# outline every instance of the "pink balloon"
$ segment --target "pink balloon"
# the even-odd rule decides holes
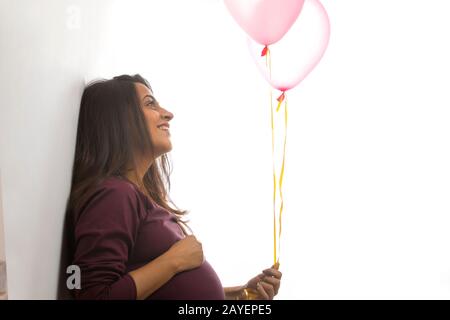
[[[330,35],[330,22],[326,11],[322,4],[317,0],[305,0],[302,12],[292,27],[282,40],[275,44],[270,46],[271,70],[271,74],[266,64],[266,57],[261,57],[261,45],[248,38],[248,46],[253,59],[265,78],[273,88],[277,89],[284,92],[293,88],[299,84],[315,67],[319,63],[327,48]]]
[[[301,12],[305,0],[224,0],[226,6],[233,17],[242,29],[253,39],[257,42],[266,46],[277,42],[284,36],[293,24]]]

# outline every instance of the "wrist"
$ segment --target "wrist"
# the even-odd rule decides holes
[[[183,271],[183,264],[184,266],[182,259],[176,256],[172,256],[172,255],[166,253],[161,256],[161,258],[167,261],[167,264],[169,268],[174,275]]]
[[[246,290],[246,286],[237,286],[235,287],[228,287],[224,288],[225,296],[226,299],[229,300],[246,300],[248,296],[248,292]]]
[[[246,287],[244,287],[241,291],[241,292],[239,300],[249,300],[249,295],[248,291]]]

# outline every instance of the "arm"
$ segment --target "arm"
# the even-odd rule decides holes
[[[262,271],[264,272],[251,279],[243,286],[227,287],[224,288],[225,298],[227,300],[272,300],[274,296],[278,294],[282,273],[278,271],[279,266],[278,262],[270,268]]]
[[[132,271],[129,274],[134,280],[136,288],[136,297],[138,300],[142,300],[148,297],[167,282],[175,275],[179,272],[180,267],[176,260],[170,258],[167,254],[163,254],[149,263],[138,269]]]
[[[79,299],[136,299],[136,287],[133,279],[127,272],[127,265],[129,253],[134,246],[135,235],[138,230],[140,220],[135,195],[125,188],[118,186],[105,186],[96,191],[91,197],[80,214],[74,226],[75,250],[72,264],[80,266],[81,272],[81,288],[74,291],[74,298]]]
[[[74,291],[76,299],[144,299],[150,295],[171,279],[176,273],[197,267],[203,262],[203,253],[201,245],[194,236],[189,236],[175,243],[170,249],[160,256],[142,267],[127,273],[127,264],[129,255],[134,246],[134,240],[139,228],[139,212],[137,208],[135,194],[128,189],[108,188],[96,193],[80,216],[75,227],[75,238],[76,248],[73,263],[81,268],[81,289]]]
[[[237,286],[233,287],[224,287],[225,299],[228,300],[244,300],[245,298],[245,294],[243,290],[246,287],[244,286]]]
[[[204,261],[202,246],[200,242],[195,237],[191,235],[177,242],[165,253],[144,266],[129,273],[136,285],[137,299],[145,299],[173,277],[176,274],[183,271],[192,269],[200,266]]]

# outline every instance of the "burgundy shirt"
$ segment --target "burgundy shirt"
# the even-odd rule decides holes
[[[72,264],[80,266],[81,272],[81,290],[74,290],[75,299],[136,299],[136,288],[133,278],[127,273],[143,266],[164,253],[175,243],[184,237],[184,233],[178,223],[174,214],[159,206],[152,201],[127,180],[112,177],[105,180],[96,190],[90,198],[79,216],[74,228],[74,256]],[[211,265],[206,260],[200,267],[179,273],[151,295],[147,299],[224,300],[224,292],[221,282]]]

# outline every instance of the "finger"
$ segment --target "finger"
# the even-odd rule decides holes
[[[263,287],[260,283],[258,283],[257,288],[257,290],[260,295],[263,299],[264,300],[270,300],[269,297],[269,296],[265,291]]]
[[[280,280],[275,278],[270,277],[266,277],[262,280],[265,282],[273,286],[274,287],[275,295],[277,294],[280,286]]]
[[[263,273],[261,273],[257,275],[254,279],[257,279],[262,280],[266,275]]]
[[[265,282],[260,282],[261,286],[263,287],[265,292],[268,294],[269,298],[269,300],[272,300],[275,294],[275,291],[273,286],[272,285]]]
[[[279,271],[275,269],[271,268],[269,269],[267,269],[263,270],[263,273],[268,276],[273,276],[279,279],[281,279],[282,275],[283,274]]]
[[[251,279],[248,283],[248,284],[251,288],[256,289],[256,286],[258,282],[262,281],[265,276],[263,273],[260,274]]]
[[[279,262],[277,262],[271,267],[277,270],[279,270],[279,266],[280,266]]]

